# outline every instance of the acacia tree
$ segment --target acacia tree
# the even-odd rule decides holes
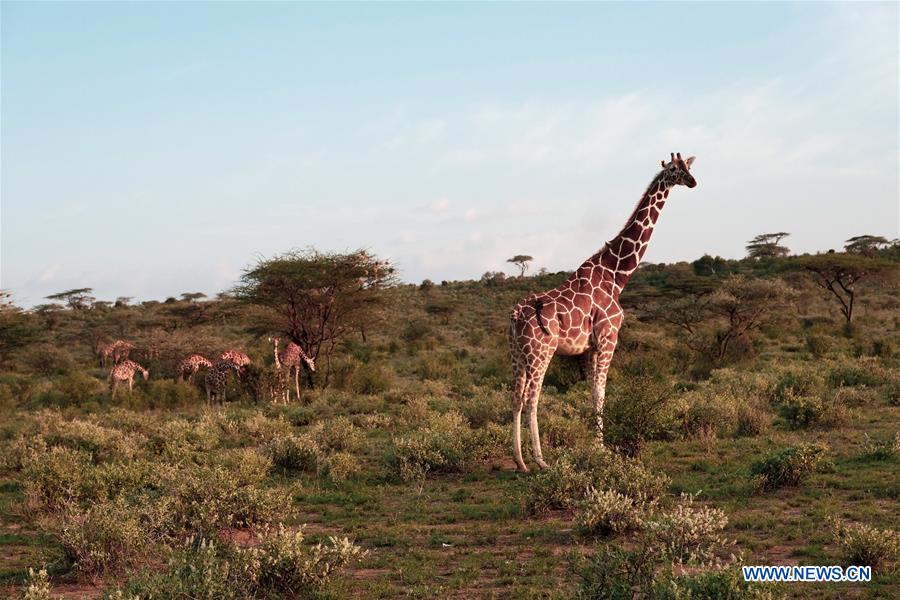
[[[845,249],[847,253],[860,254],[870,257],[874,256],[881,250],[890,246],[891,242],[882,236],[864,235],[852,237],[845,241]]]
[[[735,343],[739,341],[749,342],[749,334],[780,315],[796,294],[780,279],[747,278],[739,275],[731,275],[714,291],[702,290],[661,305],[652,313],[679,328],[685,333],[684,341],[687,346],[717,366],[727,362]]]
[[[777,232],[758,235],[748,242],[746,248],[748,253],[748,257],[760,260],[784,257],[789,254],[789,249],[785,246],[780,245],[780,241],[791,234],[784,232]]]
[[[812,281],[819,287],[827,291],[839,302],[841,312],[847,323],[851,323],[858,291],[857,287],[860,280],[894,269],[896,265],[890,262],[857,254],[847,254],[829,253],[820,255],[804,257],[797,264],[811,276]]]
[[[519,276],[523,277],[529,266],[529,262],[533,261],[533,257],[528,255],[522,255],[520,254],[508,259],[507,258],[507,262],[515,264],[520,270]]]
[[[93,290],[91,287],[73,289],[61,292],[45,297],[46,299],[56,301],[63,301],[73,310],[83,310],[89,307],[95,298],[90,295]]]
[[[260,326],[280,333],[299,345],[320,364],[324,362],[326,366],[324,376],[326,385],[330,372],[330,356],[337,342],[348,334],[365,330],[377,317],[377,309],[382,299],[381,290],[395,283],[395,269],[389,261],[381,260],[363,250],[345,254],[320,252],[313,249],[291,251],[268,259],[261,259],[255,266],[244,271],[240,283],[234,290],[235,298],[259,307],[256,318]],[[307,371],[307,378],[312,386],[312,375]]]

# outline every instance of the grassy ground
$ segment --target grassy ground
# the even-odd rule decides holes
[[[291,500],[289,510],[259,519],[303,528],[311,542],[347,535],[369,552],[316,593],[319,597],[569,598],[581,585],[575,564],[604,545],[632,546],[629,535],[585,536],[577,528],[574,508],[530,515],[525,507],[534,473],[515,473],[509,452],[504,329],[505,310],[526,290],[550,284],[550,280],[518,280],[497,288],[475,283],[423,291],[408,287],[397,290],[383,330],[341,348],[332,389],[308,391],[303,403],[286,407],[252,403],[235,387],[229,397],[241,399],[220,410],[201,405],[200,392],[185,384],[168,388],[141,382],[133,396],[125,396],[115,411],[99,387],[70,402],[60,398],[74,370],[100,382],[104,375],[73,349],[75,369],[41,376],[24,363],[2,381],[8,390],[28,388],[25,397],[14,397],[2,422],[2,451],[9,457],[17,441],[41,439],[84,451],[84,440],[63,425],[46,427],[49,407],[60,423],[89,422],[104,426],[102,448],[118,432],[134,440],[110,445],[108,457],[90,453],[91,469],[141,459],[168,469],[220,464],[221,457],[243,449],[265,456],[272,435],[316,435],[320,425],[347,416],[360,439],[347,449],[331,444],[313,469],[285,469],[273,463],[253,486],[282,493]],[[754,334],[754,355],[706,379],[688,378],[685,367],[673,364],[666,375],[675,390],[664,428],[649,435],[640,458],[652,471],[669,476],[668,494],[693,493],[705,505],[723,510],[729,518],[724,533],[746,564],[836,564],[842,555],[827,521],[831,517],[896,530],[900,513],[900,464],[896,455],[878,461],[867,454],[867,443],[897,434],[900,410],[892,396],[898,383],[898,359],[891,352],[861,357],[858,348],[876,337],[896,344],[897,330],[888,292],[873,298],[856,331],[846,336],[837,320],[814,326],[829,339],[824,356],[813,356],[806,348],[802,317],[778,330]],[[66,512],[42,505],[30,470],[8,459],[0,477],[0,587],[15,595],[29,567],[47,566],[56,596],[97,597],[143,570],[160,570],[176,542],[152,543],[136,565],[91,576],[74,565],[59,534]],[[422,431],[428,417],[453,410],[463,413],[475,434],[502,426],[505,438],[486,443],[460,467],[404,482],[397,474],[395,439]],[[551,377],[540,412],[548,461],[553,462],[571,445],[585,444],[589,390],[562,365]],[[829,456],[799,485],[761,492],[750,476],[753,463],[787,446],[817,441],[829,445]],[[822,386],[811,394],[840,406],[839,419],[792,427],[772,394],[781,377],[789,371],[811,374]],[[868,584],[792,584],[779,589],[791,598],[887,598],[900,596],[900,575],[889,567]],[[634,318],[625,329],[617,364],[656,360],[656,351],[679,345],[676,333],[662,325]],[[152,444],[153,437],[178,418],[190,424],[197,437],[214,431],[213,440],[179,449],[175,459]],[[738,438],[734,409],[749,403],[761,410],[762,430]],[[349,453],[357,469],[344,481],[333,481],[325,459],[337,452]],[[235,523],[218,529],[220,538],[252,546],[257,528]],[[833,373],[846,368],[877,375],[876,383],[834,386]],[[711,407],[730,407],[705,418],[705,428],[688,428],[692,406],[701,401]],[[266,345],[230,327],[260,364],[268,360]],[[614,406],[617,392],[631,378],[619,368],[613,372],[609,402]],[[74,494],[74,504],[89,505],[89,496]],[[743,375],[758,383],[736,385]]]

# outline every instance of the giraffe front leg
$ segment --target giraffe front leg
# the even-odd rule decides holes
[[[594,403],[595,415],[595,438],[598,444],[604,444],[603,423],[603,416],[607,379],[608,372],[615,346],[615,340],[606,340],[598,353],[595,353],[593,360],[594,364],[592,382],[592,398]]]
[[[133,391],[133,377],[131,379],[130,377],[128,381],[129,387],[129,393],[132,393]]]
[[[514,401],[513,412],[513,447],[514,459],[518,470],[524,472],[528,472],[528,468],[523,459],[521,447],[521,417],[524,406],[521,396]]]

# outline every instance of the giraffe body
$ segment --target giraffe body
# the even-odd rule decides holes
[[[133,389],[133,383],[135,372],[141,372],[146,381],[149,376],[149,371],[134,361],[128,360],[124,360],[112,368],[109,377],[109,381],[111,385],[111,399],[114,400],[119,383],[127,381],[130,393]]]
[[[554,355],[580,356],[592,383],[592,396],[595,412],[595,430],[598,441],[603,441],[603,423],[602,418],[607,376],[624,316],[619,300],[619,295],[645,253],[654,227],[671,189],[676,185],[697,186],[689,170],[694,158],[683,159],[673,154],[669,163],[662,162],[663,169],[652,181],[620,233],[597,253],[584,262],[563,284],[551,290],[529,295],[517,304],[510,315],[509,344],[513,367],[513,446],[515,462],[519,470],[528,471],[521,454],[521,416],[524,408],[528,407],[529,428],[534,459],[541,468],[548,467],[542,456],[537,417],[537,408],[545,373]]]
[[[205,385],[207,393],[207,404],[211,405],[214,399],[223,404],[225,401],[225,390],[227,385],[228,373],[232,370],[239,374],[241,367],[233,362],[226,360],[218,360],[207,372],[205,378]]]
[[[274,343],[275,363],[276,367],[279,371],[284,367],[288,367],[288,374],[293,374],[296,395],[299,402],[301,398],[301,394],[299,382],[300,372],[302,365],[306,364],[311,371],[315,373],[315,361],[297,344],[291,341],[280,353],[278,347],[280,341],[276,338],[268,338]],[[284,394],[284,400],[286,404],[290,401],[290,393],[289,388],[285,387]]]
[[[135,344],[122,340],[116,340],[103,346],[100,350],[100,362],[102,367],[106,367],[111,358],[115,366],[123,361],[128,359],[131,351],[135,348]]]
[[[193,379],[198,370],[202,368],[209,369],[213,367],[213,363],[201,355],[197,354],[191,354],[182,359],[177,366],[177,381],[184,381],[186,376],[189,382],[193,384]]]
[[[232,363],[238,367],[242,367],[251,364],[251,360],[248,355],[234,348],[223,351],[219,357],[219,361],[226,361]]]

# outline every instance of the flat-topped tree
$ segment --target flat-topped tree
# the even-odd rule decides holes
[[[534,257],[527,255],[515,255],[514,257],[507,259],[507,262],[511,263],[517,266],[520,270],[519,276],[523,277],[529,267],[528,263],[532,261]]]
[[[896,263],[882,259],[868,257],[860,254],[831,253],[801,257],[795,264],[806,271],[817,286],[827,291],[839,302],[841,312],[848,324],[852,321],[860,280],[870,279],[898,268]]]
[[[761,260],[785,257],[789,254],[790,250],[785,246],[780,245],[780,241],[791,234],[784,232],[777,232],[758,235],[748,242],[746,248],[749,258]]]
[[[91,295],[93,289],[88,287],[72,289],[44,297],[49,300],[63,302],[74,310],[84,310],[90,306],[94,299]]]
[[[310,358],[322,364],[324,358],[324,377],[327,384],[330,368],[328,357],[339,340],[349,334],[355,333],[377,321],[377,310],[381,301],[381,290],[395,282],[395,269],[389,261],[381,260],[364,250],[344,254],[320,252],[313,249],[291,251],[268,259],[262,259],[255,266],[245,270],[234,292],[236,298],[262,308],[255,315],[256,325],[259,329],[284,335],[291,341],[303,348]],[[308,383],[312,385],[312,376],[307,368]]]
[[[866,235],[860,235],[846,239],[844,248],[848,253],[855,254],[861,254],[868,257],[875,256],[881,250],[890,246],[891,242],[882,236]]]

